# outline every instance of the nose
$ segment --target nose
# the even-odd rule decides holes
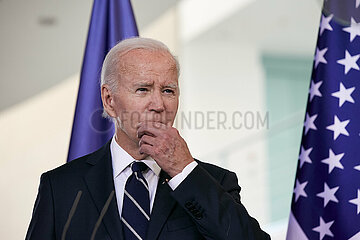
[[[165,110],[164,101],[160,91],[155,91],[152,95],[149,106],[149,110],[158,113],[163,112]]]

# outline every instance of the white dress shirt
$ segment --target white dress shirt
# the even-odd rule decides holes
[[[126,182],[128,178],[132,173],[130,166],[131,162],[137,161],[122,148],[117,143],[114,136],[111,141],[110,148],[112,160],[113,172],[114,183],[118,209],[119,209],[119,216],[121,216],[122,210],[124,191]],[[157,163],[150,157],[140,161],[145,163],[149,168],[149,169],[142,173],[148,184],[149,189],[150,207],[150,211],[151,213],[155,197],[156,191],[161,169]],[[181,183],[192,171],[197,165],[197,162],[193,161],[184,168],[182,172],[173,177],[168,183],[172,190],[175,190]]]

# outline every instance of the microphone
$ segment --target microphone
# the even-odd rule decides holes
[[[62,233],[61,240],[65,240],[66,234],[71,222],[73,215],[74,215],[81,197],[83,191],[79,190],[73,203],[66,222]],[[100,225],[102,220],[108,209],[112,199],[114,197],[115,191],[113,190],[110,194],[105,204],[102,209],[98,219],[94,227],[90,240],[94,240],[96,233]]]
[[[74,215],[78,205],[80,199],[83,191],[79,190],[74,201],[70,211],[66,222],[64,226],[64,228],[62,234],[61,240],[65,240],[66,234],[67,231],[71,222],[71,220],[73,216]]]
[[[99,227],[104,216],[108,209],[112,199],[115,193],[114,190],[110,193],[110,194],[103,208],[102,209],[98,219],[93,230],[90,240],[94,240],[96,233]]]

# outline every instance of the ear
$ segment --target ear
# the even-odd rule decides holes
[[[110,116],[114,118],[116,117],[116,113],[114,107],[114,98],[109,86],[110,85],[105,84],[101,86],[101,95],[103,106],[105,110],[108,114]]]

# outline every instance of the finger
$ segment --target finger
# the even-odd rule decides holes
[[[153,146],[155,142],[156,141],[154,137],[146,135],[143,135],[140,140],[139,142],[139,146],[144,145],[142,144],[147,144],[151,146]]]
[[[146,154],[152,156],[153,156],[153,148],[152,146],[147,144],[144,144],[140,146],[139,149],[139,153],[142,154]]]
[[[166,125],[158,122],[147,122],[145,123],[140,125],[137,132],[138,138],[141,138],[144,134],[151,136],[156,137],[164,133],[168,128]]]

